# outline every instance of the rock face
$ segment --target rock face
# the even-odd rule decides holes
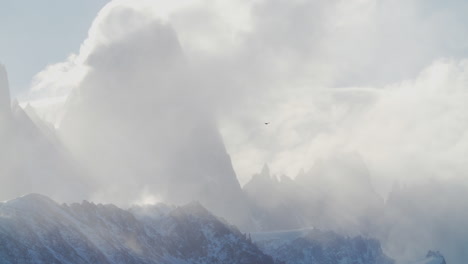
[[[126,204],[139,198],[141,191],[146,190],[160,196],[161,200],[171,203],[181,204],[197,200],[214,212],[236,223],[241,222],[241,213],[246,211],[243,205],[243,196],[229,157],[227,153],[204,94],[200,94],[191,75],[174,31],[169,26],[156,23],[152,23],[141,28],[127,38],[113,42],[100,49],[93,50],[86,61],[89,71],[83,81],[69,101],[68,110],[60,126],[59,133],[66,145],[93,175],[97,187],[95,197],[111,197],[108,201],[120,204]]]
[[[271,175],[267,165],[265,165],[261,173],[253,176],[251,180],[243,188],[245,194],[252,209],[252,215],[251,216],[254,220],[255,225],[250,230],[263,231],[280,230],[295,229],[310,226],[311,222],[306,219],[308,211],[312,209],[313,203],[312,197],[314,193],[308,193],[304,186],[300,186],[293,180],[287,177],[283,177],[279,179]]]
[[[43,192],[56,198],[65,200],[76,199],[71,193],[83,192],[79,195],[86,195],[86,189],[82,183],[78,180],[78,176],[85,177],[76,167],[69,154],[61,145],[51,130],[46,136],[15,101],[12,105],[10,102],[8,82],[5,69],[0,66],[0,172],[0,179],[3,186],[7,186],[7,188],[2,188],[0,194],[0,200],[10,199],[26,193],[35,192]],[[76,192],[71,192],[67,191],[71,185]],[[61,189],[56,187],[61,185]]]
[[[96,205],[87,201],[80,204],[60,205],[44,196],[33,194],[0,204],[0,262],[5,264],[16,263],[28,264],[47,263],[85,263],[120,264],[187,263],[244,263],[273,264],[272,258],[262,253],[259,249],[234,227],[223,222],[206,210],[200,204],[194,203],[180,207],[157,206],[143,207],[135,207],[129,210],[124,210],[112,205]]]
[[[10,111],[10,94],[8,80],[7,74],[6,70],[4,66],[0,64],[0,115],[7,113]]]
[[[364,264],[392,264],[395,262],[385,255],[382,251],[380,244],[377,240],[364,238],[359,236],[352,238],[342,236],[330,231],[326,232],[314,229],[312,230],[301,230],[293,232],[283,232],[261,233],[254,235],[254,240],[264,252],[270,255],[275,259],[276,263],[293,264],[319,263],[328,264],[353,264],[357,263]]]
[[[310,171],[300,173],[294,180],[284,176],[279,180],[265,169],[259,174],[254,176],[250,182],[245,185],[243,189],[247,196],[250,204],[254,208],[253,213],[254,222],[257,223],[256,230],[282,230],[313,226],[320,229],[333,230],[350,235],[365,234],[371,233],[375,227],[372,220],[383,212],[384,205],[383,200],[375,191],[370,181],[370,176],[366,166],[361,157],[354,153],[339,153],[329,158],[318,162]]]

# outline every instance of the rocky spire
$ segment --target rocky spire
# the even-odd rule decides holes
[[[429,250],[426,256],[426,260],[427,259],[431,260],[431,262],[428,261],[427,263],[442,264],[446,264],[445,258],[444,257],[439,251],[435,251]]]
[[[7,73],[5,68],[1,63],[0,66],[0,114],[5,114],[11,112],[10,94],[8,80]]]
[[[265,178],[268,178],[269,180],[270,176],[270,171],[269,167],[267,163],[265,163],[260,174],[262,176]]]

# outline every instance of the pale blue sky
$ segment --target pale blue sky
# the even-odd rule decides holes
[[[13,97],[27,90],[33,76],[49,64],[62,61],[71,53],[78,51],[81,43],[86,38],[89,27],[99,11],[109,0],[0,0],[0,62],[6,65],[9,75],[10,83]]]

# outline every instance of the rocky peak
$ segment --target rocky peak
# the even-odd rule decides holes
[[[10,93],[7,73],[5,68],[1,63],[0,65],[0,122],[2,122],[2,119],[7,119],[9,115],[10,116],[11,112]]]
[[[7,110],[9,111],[10,107],[10,95],[8,79],[7,74],[5,67],[1,64],[0,65],[0,113],[2,113]]]
[[[432,264],[446,264],[445,258],[444,257],[439,251],[435,251],[429,250],[427,254],[426,255],[426,259],[430,260],[431,262],[428,263]]]
[[[270,178],[270,170],[268,164],[264,164],[264,165],[260,174],[261,176],[266,178]]]

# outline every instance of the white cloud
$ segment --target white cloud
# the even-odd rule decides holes
[[[50,66],[37,75],[28,99],[46,119],[56,122],[67,94],[76,92],[74,99],[87,101],[85,107],[76,109],[64,140],[77,156],[85,157],[97,172],[91,182],[96,201],[153,203],[166,198],[206,194],[217,189],[206,183],[206,169],[218,176],[231,171],[230,164],[211,160],[224,150],[216,130],[220,130],[240,182],[244,183],[267,162],[274,174],[285,174],[293,178],[299,170],[311,168],[318,159],[342,152],[359,152],[369,168],[373,182],[384,195],[395,179],[406,184],[434,177],[442,181],[451,177],[459,185],[466,184],[468,145],[468,91],[467,30],[463,20],[454,20],[467,5],[453,1],[447,9],[433,8],[428,1],[378,0],[293,0],[226,1],[216,0],[171,1],[117,0],[107,5],[98,15],[78,54],[72,55],[64,62]],[[166,177],[173,171],[179,181]]]
[[[229,150],[233,150],[233,161],[243,182],[249,179],[251,174],[259,170],[261,165],[252,161],[264,160],[270,164],[273,172],[286,174],[293,177],[302,168],[309,169],[316,159],[330,155],[338,151],[360,151],[371,170],[374,180],[379,184],[385,183],[388,188],[392,181],[413,182],[432,177],[443,179],[451,178],[464,179],[464,171],[468,170],[465,161],[468,140],[467,129],[468,111],[466,103],[468,96],[468,60],[438,60],[421,72],[415,79],[376,88],[344,88],[307,90],[302,93],[283,92],[280,102],[270,102],[268,115],[264,115],[261,106],[247,110],[249,117],[243,116],[244,123],[239,122],[236,126],[228,124],[224,131]],[[252,129],[252,124],[259,126],[266,116],[271,125]],[[248,118],[256,119],[256,122],[248,121]]]
[[[170,26],[176,32],[184,53],[198,79],[193,89],[202,90],[220,121],[221,130],[242,183],[267,162],[271,163],[273,172],[293,175],[302,167],[310,167],[316,158],[339,149],[358,150],[367,157],[376,177],[393,178],[397,175],[423,175],[431,168],[432,174],[449,167],[462,169],[463,165],[458,160],[463,154],[463,122],[456,122],[465,118],[463,114],[464,60],[436,60],[442,57],[458,56],[465,47],[462,40],[454,44],[451,39],[463,40],[464,27],[449,16],[460,12],[454,2],[450,9],[440,10],[420,1],[376,1],[370,0],[336,1],[220,1],[189,0],[185,1],[121,1],[111,1],[98,15],[78,54],[72,56],[65,62],[50,66],[37,75],[31,91],[31,101],[48,102],[52,96],[57,101],[79,84],[86,72],[86,59],[97,49],[126,38],[140,28],[155,21]],[[268,127],[262,124],[267,121],[272,122]]]

